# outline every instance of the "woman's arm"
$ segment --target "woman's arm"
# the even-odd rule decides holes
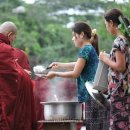
[[[120,72],[124,72],[126,69],[126,68],[125,53],[121,53],[121,52],[117,50],[115,53],[116,57],[116,61],[113,61],[109,59],[107,55],[103,52],[100,52],[99,59],[101,60],[111,68],[115,70]]]
[[[63,63],[61,62],[54,62],[50,64],[49,67],[52,67],[54,69],[62,69],[73,70],[75,66],[76,62]]]
[[[45,76],[48,78],[52,78],[56,76],[58,77],[71,78],[75,78],[79,77],[85,65],[86,61],[82,58],[78,58],[77,62],[74,62],[71,64],[68,64],[68,65],[72,65],[74,63],[75,63],[74,69],[72,71],[64,72],[59,72],[51,71]],[[66,64],[67,66],[67,62]]]

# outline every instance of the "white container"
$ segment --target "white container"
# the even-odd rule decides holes
[[[102,61],[100,59],[98,65],[97,70],[95,76],[93,85],[93,89],[99,90],[99,91],[103,92],[107,90],[108,80],[108,65],[107,65]]]
[[[86,130],[86,126],[82,126],[80,130]]]

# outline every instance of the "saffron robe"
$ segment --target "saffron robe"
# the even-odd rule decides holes
[[[36,130],[35,110],[34,107],[34,100],[32,88],[32,82],[29,76],[24,70],[16,61],[14,57],[14,49],[10,44],[10,43],[6,37],[2,34],[0,34],[0,130]]]
[[[14,48],[15,52],[14,50],[14,56],[19,65],[24,69],[28,70],[29,72],[31,70],[28,57],[24,51],[17,48]]]

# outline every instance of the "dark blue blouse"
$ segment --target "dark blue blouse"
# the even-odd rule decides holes
[[[94,80],[94,78],[96,71],[98,63],[98,56],[95,49],[91,44],[88,44],[83,47],[85,48],[81,48],[78,55],[78,58],[83,58],[86,62],[86,63],[80,75],[77,79],[78,94],[78,98],[79,102],[86,102],[88,101],[90,96],[85,86],[85,82],[87,81],[89,82],[93,82]]]

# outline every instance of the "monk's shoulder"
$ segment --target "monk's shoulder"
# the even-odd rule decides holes
[[[0,52],[8,52],[13,51],[13,50],[12,46],[11,46],[7,44],[2,43],[1,45],[0,43]]]

